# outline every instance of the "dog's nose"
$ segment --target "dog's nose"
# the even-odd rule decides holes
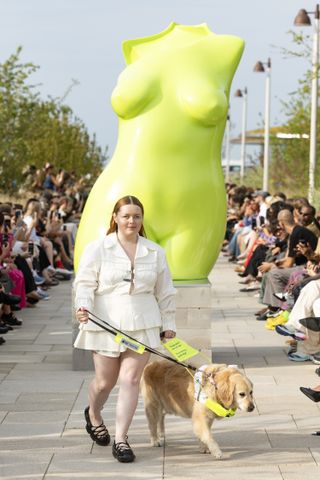
[[[250,404],[248,408],[248,411],[251,412],[252,412],[255,408],[254,404]]]

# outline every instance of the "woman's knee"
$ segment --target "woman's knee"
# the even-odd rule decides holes
[[[130,387],[133,388],[138,387],[140,383],[141,375],[139,375],[136,373],[127,373],[127,372],[120,376],[119,381],[120,385],[123,386],[130,388]]]
[[[108,379],[95,379],[95,381],[94,381],[96,393],[100,394],[101,393],[106,393],[110,391],[113,388],[114,384]]]

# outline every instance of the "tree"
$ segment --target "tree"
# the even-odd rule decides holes
[[[106,152],[103,152],[96,142],[95,135],[91,138],[84,123],[74,114],[71,108],[62,103],[66,95],[62,99],[54,98],[41,99],[37,86],[30,83],[30,77],[39,67],[31,63],[20,63],[19,59],[22,48],[20,46],[16,52],[0,65],[0,190],[7,192],[15,192],[24,182],[24,170],[27,165],[33,165],[38,168],[42,168],[46,162],[52,163],[56,168],[62,168],[68,171],[74,171],[78,177],[87,173],[97,176],[101,170],[106,158]],[[75,83],[67,90],[67,94]]]
[[[286,102],[282,101],[283,110],[287,119],[282,129],[282,133],[293,134],[298,137],[284,140],[276,139],[272,139],[272,157],[270,167],[270,182],[272,191],[279,190],[284,190],[288,195],[303,196],[307,196],[308,186],[309,158],[309,148],[310,144],[308,136],[310,131],[311,85],[312,74],[310,68],[305,74],[303,78],[299,81],[297,90],[290,95],[290,99]],[[309,37],[305,36],[301,33],[290,32],[293,38],[293,43],[298,46],[298,51],[290,51],[282,49],[285,56],[294,56],[306,58],[311,58]],[[320,175],[320,169],[317,161],[316,176],[316,183],[318,183]],[[320,134],[318,128],[318,143],[320,139]]]

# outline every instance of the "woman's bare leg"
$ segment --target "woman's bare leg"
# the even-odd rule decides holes
[[[44,237],[43,236],[41,243],[42,246],[45,251],[49,261],[52,267],[54,266],[53,261],[53,246],[51,241]]]
[[[101,411],[110,393],[117,381],[120,367],[120,357],[109,357],[93,352],[93,358],[95,370],[95,376],[89,387],[89,414],[92,425],[97,426],[101,424],[103,420],[102,421]]]
[[[146,352],[141,355],[129,350],[128,350],[121,354],[120,359],[119,384],[119,391],[116,409],[116,424],[115,443],[124,442],[134,414],[135,412],[138,400],[140,380],[145,366],[149,360],[150,354]]]

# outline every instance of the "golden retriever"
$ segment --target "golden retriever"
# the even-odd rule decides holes
[[[192,418],[193,429],[200,442],[200,450],[204,453],[210,452],[216,458],[222,458],[222,453],[211,432],[212,421],[216,418],[220,418],[199,401],[195,400],[195,387],[193,378],[185,368],[166,361],[148,363],[144,371],[141,387],[151,438],[151,445],[160,446],[164,431],[164,417],[166,413],[188,418]],[[236,368],[221,364],[210,364],[204,367],[201,380],[201,392],[208,398],[218,403],[226,409],[238,409],[249,412],[254,410],[251,381]]]

